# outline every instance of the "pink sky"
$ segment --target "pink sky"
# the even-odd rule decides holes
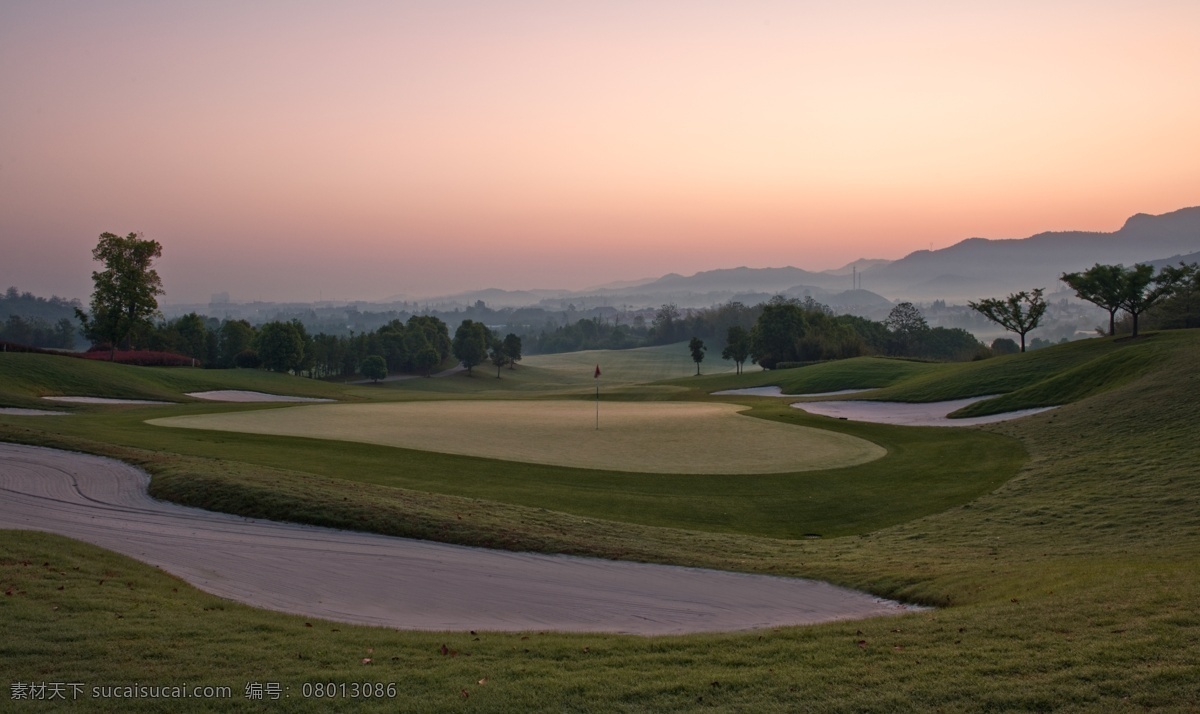
[[[0,286],[86,299],[90,292],[91,250],[100,232],[141,232],[165,245],[159,266],[170,302],[204,301],[218,291],[240,300],[376,299],[398,294],[424,297],[474,288],[582,287],[610,281],[734,266],[832,268],[862,257],[894,257],[971,237],[1018,238],[1045,230],[1115,230],[1133,212],[1160,213],[1200,204],[1200,4],[1193,0],[1109,2],[605,2],[293,2],[5,2],[0,9]]]

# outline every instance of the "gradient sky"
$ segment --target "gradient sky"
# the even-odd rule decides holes
[[[862,257],[892,258],[970,237],[1013,238],[1048,230],[1115,230],[1133,212],[1161,213],[1200,203],[1200,3],[1195,0],[942,2],[629,1],[227,2],[0,1],[0,286],[86,299],[90,292],[91,250],[101,232],[140,232],[163,243],[164,302],[204,301],[224,290],[236,300],[374,299],[445,294],[469,288],[585,287],[610,281],[743,265],[833,268]]]

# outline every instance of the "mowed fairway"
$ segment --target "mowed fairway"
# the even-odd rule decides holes
[[[732,404],[648,402],[602,402],[598,424],[595,403],[573,401],[459,401],[376,404],[338,404],[154,419],[148,423],[161,426],[361,442],[428,451],[579,468],[648,473],[733,474],[781,473],[854,466],[883,457],[887,450],[863,438],[814,428],[739,416],[744,407]]]

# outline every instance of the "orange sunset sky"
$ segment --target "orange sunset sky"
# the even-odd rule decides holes
[[[0,2],[0,286],[87,300],[90,293],[91,251],[100,232],[140,232],[163,243],[164,302],[205,302],[218,291],[240,300],[379,299],[394,295],[429,296],[476,288],[582,288],[610,281],[745,265],[828,269],[862,257],[892,258],[972,237],[1015,238],[1046,230],[1115,230],[1133,212],[1161,213],[1200,203],[1200,3],[1195,0],[943,2],[459,1],[400,2]]]

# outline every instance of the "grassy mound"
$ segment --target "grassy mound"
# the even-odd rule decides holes
[[[814,393],[847,389],[873,389],[870,394],[840,398],[909,402],[935,402],[987,395],[1001,395],[968,406],[952,416],[982,416],[1023,409],[1068,404],[1119,387],[1156,368],[1166,358],[1196,343],[1192,331],[1157,332],[1134,340],[1126,338],[1104,338],[1084,340],[1040,350],[975,362],[957,363],[928,363],[876,358],[859,358],[776,372],[754,372],[741,377],[717,376],[694,385],[709,391],[752,386],[779,385],[785,393]]]
[[[42,396],[84,396],[129,399],[147,399],[167,401],[195,401],[184,395],[188,392],[222,389],[237,389],[302,396],[353,399],[353,393],[343,388],[321,382],[255,370],[206,370],[187,367],[170,367],[152,368],[52,355],[1,353],[0,358],[0,406],[25,407],[46,407]]]

